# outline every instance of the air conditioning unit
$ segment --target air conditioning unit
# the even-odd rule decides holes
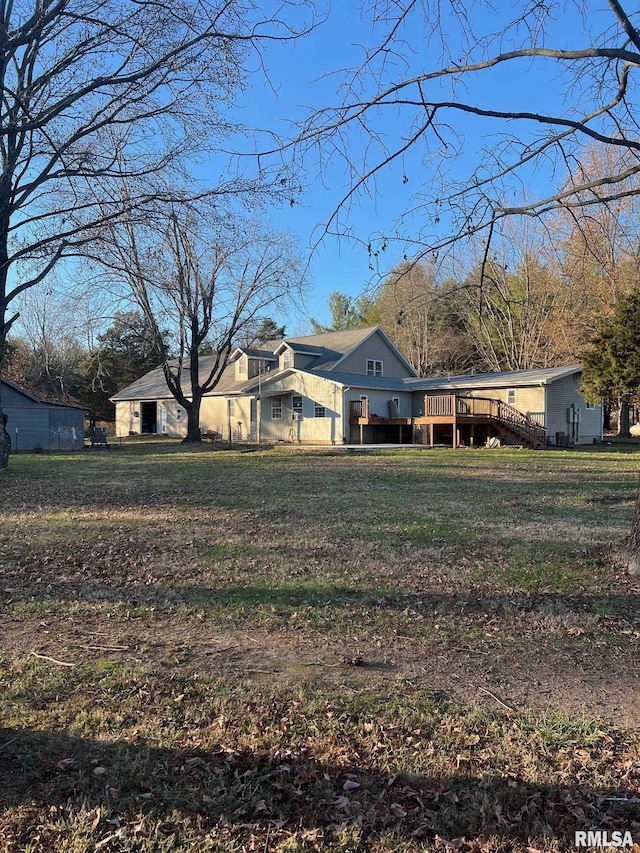
[[[297,412],[293,412],[292,416],[292,420],[294,421],[298,421],[301,420],[301,414]]]

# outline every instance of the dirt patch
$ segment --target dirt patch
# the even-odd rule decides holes
[[[3,620],[3,652],[24,663],[35,654],[50,667],[93,665],[106,660],[133,665],[158,676],[200,677],[233,679],[254,679],[259,683],[277,682],[284,686],[313,682],[337,688],[402,689],[403,684],[433,692],[458,703],[500,710],[554,712],[584,715],[630,730],[640,726],[640,663],[638,656],[606,645],[585,651],[560,646],[553,653],[526,646],[515,655],[511,648],[487,650],[456,644],[449,640],[429,644],[407,637],[386,637],[384,642],[327,640],[290,631],[221,630],[200,621],[163,615],[151,619],[23,617]]]

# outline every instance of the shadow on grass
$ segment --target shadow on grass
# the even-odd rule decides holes
[[[62,583],[54,577],[42,576],[36,585],[6,590],[10,598],[5,604],[36,610],[66,603],[109,604],[131,608],[150,606],[157,608],[181,606],[218,610],[239,611],[267,609],[281,613],[302,609],[309,610],[335,608],[337,613],[365,607],[379,611],[410,611],[409,615],[429,616],[447,614],[458,616],[469,614],[490,614],[498,616],[514,616],[531,613],[543,616],[573,616],[618,617],[631,620],[640,619],[640,592],[612,593],[509,592],[413,592],[382,587],[358,587],[301,581],[272,586],[265,584],[241,584],[212,587],[201,584],[162,584],[127,582],[120,577],[102,581],[95,578]]]
[[[367,850],[366,840],[388,834],[398,841],[408,839],[500,837],[491,849],[513,849],[513,845],[554,840],[564,849],[573,848],[574,830],[604,828],[640,833],[640,812],[632,800],[633,792],[622,788],[599,790],[574,782],[534,785],[510,776],[453,774],[442,778],[385,773],[362,762],[339,765],[318,762],[302,754],[271,754],[267,750],[241,751],[219,746],[210,751],[187,748],[153,748],[140,741],[107,743],[51,732],[0,728],[0,807],[0,832],[22,850],[34,832],[59,825],[60,836],[49,840],[54,845],[72,831],[79,811],[90,812],[87,840],[97,843],[118,830],[123,838],[141,826],[164,837],[177,831],[190,838],[219,828],[239,839],[318,833],[326,840],[350,827],[364,846],[349,849]]]

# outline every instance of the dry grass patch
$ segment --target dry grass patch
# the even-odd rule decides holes
[[[621,826],[640,835],[637,728],[640,624],[640,583],[621,574],[608,557],[608,543],[623,535],[631,519],[637,460],[632,454],[492,452],[384,452],[363,457],[279,452],[244,454],[203,449],[193,452],[158,440],[113,453],[15,458],[4,485],[0,518],[0,609],[4,640],[0,653],[0,850],[7,851],[300,851],[408,851],[420,847],[465,853],[571,849],[574,829]]]

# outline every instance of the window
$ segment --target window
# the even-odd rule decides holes
[[[238,373],[244,375],[247,371],[247,360],[245,356],[241,356],[239,360],[238,365]]]
[[[373,360],[371,359],[366,361],[367,369],[367,375],[374,376],[383,376],[383,362],[378,360]]]
[[[235,400],[233,399],[228,399],[227,402],[228,412],[228,416],[232,418],[235,414]]]
[[[276,396],[271,398],[271,416],[273,420],[282,419],[282,396]]]
[[[399,405],[400,401],[398,397],[393,397],[392,400],[395,404],[399,412]]]
[[[285,351],[283,355],[283,369],[287,369],[291,367],[291,355],[289,351]]]
[[[303,413],[303,396],[293,396],[292,401],[292,409],[294,414],[301,418]]]
[[[585,402],[585,406],[586,410],[594,410],[596,409],[596,405],[592,403],[588,402]]]
[[[184,410],[179,406],[178,405],[176,412],[176,420],[179,421],[182,419],[183,412]]]
[[[319,397],[314,406],[314,418],[326,418],[326,411],[324,403],[324,397]]]
[[[506,401],[508,405],[515,406],[517,397],[515,387],[507,389]]]

